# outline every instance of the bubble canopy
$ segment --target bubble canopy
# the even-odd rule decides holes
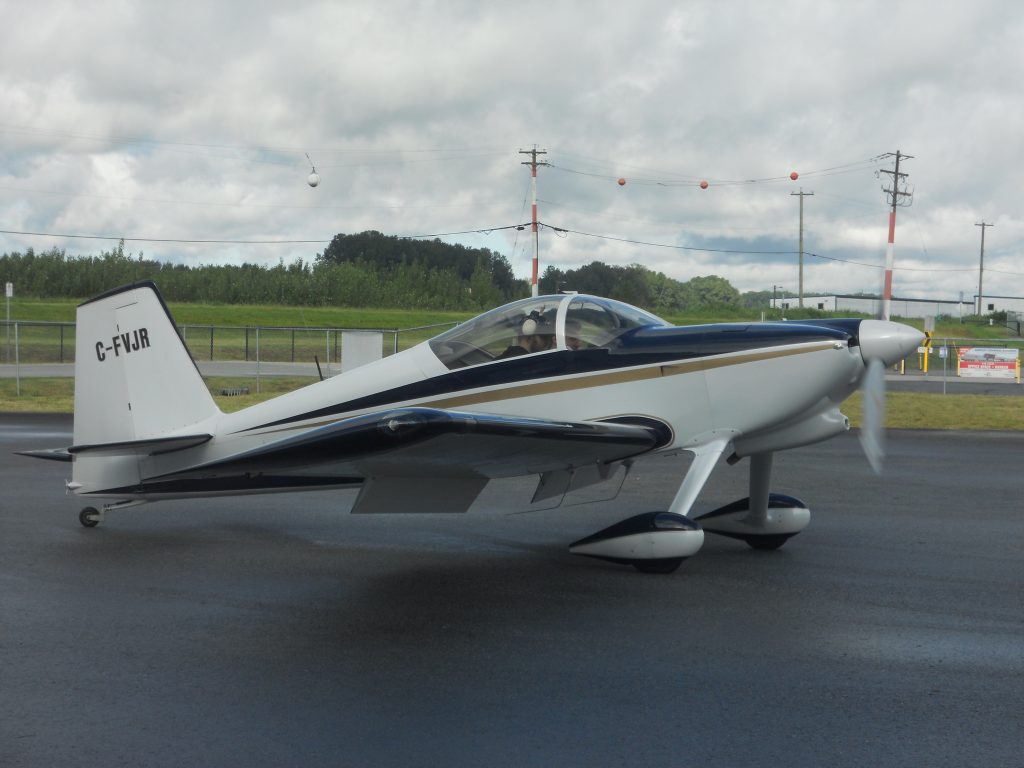
[[[554,351],[587,349],[608,347],[620,336],[637,328],[669,325],[665,321],[645,311],[619,301],[584,295],[556,295],[523,299],[485,313],[430,340],[429,344],[433,352],[448,368],[453,369],[500,361],[525,354],[541,354]]]

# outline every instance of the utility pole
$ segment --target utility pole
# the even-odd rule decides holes
[[[7,337],[6,346],[6,362],[10,363],[10,302],[13,295],[14,286],[12,282],[6,282],[6,288],[5,292],[6,296],[6,333]]]
[[[531,165],[532,215],[532,230],[534,245],[533,253],[531,286],[532,296],[537,296],[539,292],[538,282],[539,260],[539,241],[537,211],[537,167],[549,165],[545,161],[538,162],[537,156],[548,154],[543,150],[538,150],[535,144],[532,150],[520,150],[518,154],[531,155],[531,161],[522,161],[522,165]]]
[[[799,193],[791,193],[791,196],[799,196],[800,200],[799,205],[799,307],[803,309],[804,303],[804,281],[803,277],[804,257],[803,230],[804,196],[814,196],[813,192],[804,193],[801,186]]]
[[[979,280],[978,297],[977,314],[981,317],[983,306],[983,280],[984,256],[985,228],[994,226],[994,224],[983,222],[974,225],[981,228],[981,241],[979,267]]]
[[[882,190],[891,196],[891,210],[889,220],[888,241],[886,253],[886,262],[883,292],[882,319],[889,320],[892,294],[892,275],[894,264],[894,242],[896,215],[897,206],[909,206],[912,201],[912,192],[906,191],[906,180],[908,174],[899,172],[901,159],[912,159],[913,156],[905,155],[898,150],[895,154],[888,153],[882,157],[895,157],[895,167],[892,171],[884,170],[880,172],[892,175],[892,188],[888,189],[883,186]]]

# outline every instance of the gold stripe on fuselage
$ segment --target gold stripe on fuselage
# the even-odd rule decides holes
[[[737,354],[726,357],[705,358],[677,363],[657,364],[641,368],[562,377],[557,379],[512,386],[501,386],[483,391],[454,395],[432,400],[395,405],[388,407],[426,407],[449,409],[499,401],[579,390],[630,382],[637,382],[754,362],[822,351],[834,348],[835,341],[813,343],[799,347]],[[334,423],[360,414],[356,413],[347,413],[320,421],[299,425],[291,425],[268,430],[259,434],[312,428]]]
[[[636,382],[759,361],[831,349],[833,341],[800,348],[748,353],[726,358],[702,359],[678,363],[660,364],[638,369],[607,372],[574,378],[565,378],[449,397],[418,404],[423,407],[451,408],[497,401],[550,394],[630,382]]]

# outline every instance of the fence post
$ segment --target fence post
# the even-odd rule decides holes
[[[64,362],[64,326],[62,323],[60,326],[60,341],[59,360],[60,364]]]
[[[294,363],[295,361],[295,330],[296,329],[292,328],[291,333],[291,362]]]
[[[256,327],[255,331],[256,357],[256,391],[258,395],[260,392],[260,355],[259,332],[259,327]]]
[[[248,362],[249,358],[249,328],[247,325],[245,328],[245,361]]]
[[[209,358],[212,362],[214,358],[214,326],[210,325],[210,353]]]
[[[14,325],[15,347],[16,379],[16,396],[20,397],[20,359],[19,336],[19,325],[16,321]]]

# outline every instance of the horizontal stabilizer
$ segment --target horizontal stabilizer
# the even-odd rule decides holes
[[[45,449],[39,450],[16,451],[15,453],[19,455],[49,460],[68,462],[72,462],[72,457],[68,449]]]
[[[202,444],[210,440],[213,436],[205,433],[201,434],[134,440],[88,445],[77,445],[67,448],[66,452],[71,456],[86,454],[93,456],[150,455],[158,455],[191,448]]]

